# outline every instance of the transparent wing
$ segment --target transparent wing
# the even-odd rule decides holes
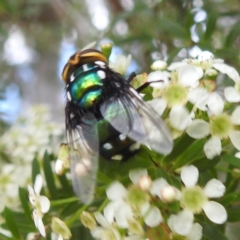
[[[167,154],[171,152],[173,146],[173,142],[171,134],[168,128],[165,123],[161,118],[147,103],[143,101],[139,95],[134,89],[130,87],[125,93],[118,97],[112,98],[102,104],[100,109],[102,114],[107,121],[117,130],[135,141],[139,142],[148,146],[152,149],[158,152],[163,154]]]
[[[76,119],[74,118],[71,119],[71,114],[68,114],[67,118],[67,125],[66,130],[67,140],[69,147],[70,157],[71,175],[73,187],[75,193],[84,204],[88,204],[92,201],[94,196],[96,176],[98,167],[98,153],[99,149],[98,134],[96,120],[92,114],[84,115],[84,118],[81,118],[81,124],[76,124]]]

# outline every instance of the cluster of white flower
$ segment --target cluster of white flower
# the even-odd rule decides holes
[[[31,170],[31,163],[36,155],[40,160],[47,149],[51,153],[55,151],[55,149],[59,144],[60,139],[64,131],[62,125],[50,121],[49,110],[46,106],[39,105],[32,107],[21,115],[17,120],[15,124],[0,137],[0,152],[4,152],[8,158],[5,162],[1,160],[0,163],[1,168],[0,173],[0,200],[1,204],[0,211],[1,212],[5,206],[11,207],[16,209],[19,206],[18,191],[19,186],[25,187],[30,182]]]
[[[40,195],[41,190],[43,186],[43,180],[42,176],[38,173],[35,180],[34,187],[28,185],[29,199],[30,202],[33,207],[33,214],[32,212],[34,222],[36,227],[41,235],[41,236],[46,237],[46,230],[42,220],[44,216],[44,214],[48,212],[50,208],[50,202],[48,198],[46,196]],[[61,240],[66,239],[70,239],[71,237],[71,233],[69,229],[63,221],[56,217],[53,217],[51,223],[51,227],[52,231],[51,235],[51,239]],[[29,233],[26,240],[30,239],[28,240],[34,239],[35,234],[37,233]]]
[[[217,179],[213,179],[208,182],[204,188],[196,185],[199,173],[197,168],[191,165],[181,168],[181,179],[186,186],[180,190],[170,185],[164,178],[159,178],[153,181],[149,176],[146,169],[131,170],[129,176],[133,184],[126,189],[120,182],[114,182],[107,188],[106,192],[109,202],[103,210],[103,214],[99,212],[94,212],[94,217],[88,212],[83,212],[81,216],[82,223],[91,230],[91,234],[95,239],[106,240],[110,239],[139,240],[143,240],[147,238],[147,234],[146,227],[153,228],[164,226],[169,237],[183,236],[188,240],[200,240],[202,237],[202,226],[198,223],[194,222],[194,214],[199,214],[203,210],[208,218],[213,222],[217,224],[221,224],[225,222],[227,218],[227,214],[225,208],[220,204],[214,201],[211,201],[207,198],[217,198],[223,196],[225,189],[224,185]],[[181,209],[177,214],[169,216],[167,209],[169,202],[179,202]],[[162,211],[160,211],[159,206],[162,206]],[[164,203],[166,208],[164,210]]]
[[[158,113],[162,114],[167,107],[169,110],[168,120],[174,138],[178,138],[185,130],[190,137],[195,139],[208,138],[204,146],[204,151],[208,159],[212,159],[216,156],[220,155],[222,151],[222,145],[221,140],[225,141],[224,144],[230,139],[234,147],[240,151],[240,131],[236,129],[240,122],[240,106],[236,107],[233,111],[227,103],[240,101],[240,77],[237,71],[233,68],[224,63],[222,59],[215,59],[212,53],[206,51],[199,54],[196,59],[186,59],[181,62],[176,62],[167,67],[167,63],[160,61],[156,61],[152,66],[153,71],[148,75],[147,80],[154,89],[153,94],[154,99],[149,102]],[[222,92],[218,85],[218,80],[219,74],[226,74],[236,85],[226,87]]]
[[[56,139],[60,137],[64,132],[64,126],[56,123],[50,120],[50,112],[48,107],[44,105],[35,105],[30,108],[18,117],[18,118],[11,128],[1,137],[0,141],[1,143],[0,148],[4,150],[11,162],[18,164],[24,164],[27,162],[31,162],[38,153],[38,157],[42,158],[45,151],[52,152],[57,150],[55,144]]]

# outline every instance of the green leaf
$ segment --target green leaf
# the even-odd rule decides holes
[[[172,62],[174,59],[183,48],[184,47],[176,47],[173,49],[169,49],[171,50],[168,54],[167,64],[173,63]]]
[[[173,167],[174,171],[175,170],[183,166],[188,165],[195,161],[197,159],[199,159],[199,154],[202,154],[203,152],[203,145],[205,144],[206,140],[204,139],[198,139],[200,140],[195,140],[178,158],[175,163]]]
[[[225,194],[222,199],[221,201],[221,205],[222,203],[225,207],[230,205],[234,203],[234,202],[238,203],[236,202],[240,202],[240,193],[238,192],[239,193],[234,192],[234,193]]]
[[[181,181],[177,178],[163,169],[162,168],[158,168],[156,172],[157,173],[157,177],[161,177],[167,180],[168,183],[178,188],[179,190],[181,187]]]
[[[163,161],[163,165],[164,164],[166,165],[172,161],[175,161],[177,157],[185,151],[194,141],[194,139],[193,139],[186,134],[184,134],[180,139],[176,140],[173,151],[168,155],[167,155]]]
[[[240,32],[240,21],[239,21],[234,25],[233,26],[226,38],[225,43],[225,47],[229,47],[233,45],[236,40],[239,36]]]
[[[57,190],[55,183],[53,174],[51,164],[50,165],[51,160],[47,152],[45,152],[43,159],[43,168],[47,185],[52,199],[56,199],[58,197]]]
[[[28,194],[26,190],[26,189],[19,187],[18,194],[19,192],[19,197],[24,211],[27,219],[29,222],[33,224],[31,213],[31,211],[29,205],[29,201],[27,196]]]
[[[222,157],[223,161],[224,161],[235,167],[240,168],[240,159],[234,156],[229,154],[226,154]]]
[[[163,29],[171,34],[173,38],[176,37],[185,40],[191,40],[191,37],[189,33],[181,24],[171,20],[167,19],[168,18],[163,18],[161,22],[159,23],[161,28]]]
[[[9,208],[5,207],[4,211],[4,215],[6,223],[7,226],[9,230],[12,234],[14,238],[19,240],[22,239],[20,235],[20,233],[15,219],[13,213]]]
[[[217,226],[210,222],[206,223],[200,223],[203,228],[203,235],[206,239],[211,240],[228,240],[220,230]]]
[[[235,207],[227,210],[228,216],[228,222],[240,222],[240,207]]]
[[[61,175],[57,175],[58,178],[63,189],[64,193],[69,194],[71,194],[72,196],[73,192],[72,187],[70,185],[68,179],[67,179],[65,174]]]
[[[211,12],[213,13],[208,13],[208,18],[206,26],[206,30],[204,36],[204,40],[209,40],[213,34],[214,30],[215,30],[216,24],[218,17],[218,13],[216,12]]]
[[[32,162],[32,183],[34,183],[35,179],[38,174],[40,174],[40,168],[37,158],[35,157]]]
[[[196,166],[199,170],[200,171],[205,171],[210,169],[216,166],[220,161],[221,157],[219,156],[216,157],[210,160],[206,158],[206,156],[203,157],[193,162],[194,166]]]

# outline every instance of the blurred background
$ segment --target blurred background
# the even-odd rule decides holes
[[[60,140],[50,144],[50,138],[62,136],[64,121],[64,89],[65,85],[61,78],[61,74],[64,64],[73,53],[92,42],[96,42],[96,49],[102,43],[111,41],[114,45],[113,52],[110,60],[114,61],[117,55],[122,54],[126,55],[131,54],[133,59],[127,74],[133,71],[137,73],[150,72],[150,66],[154,60],[160,59],[169,62],[180,60],[186,57],[195,57],[203,50],[211,51],[217,58],[221,58],[240,72],[240,7],[239,0],[98,0],[1,0],[0,5],[0,170],[0,191],[1,212],[5,204],[11,207],[18,204],[12,204],[18,193],[18,184],[24,186],[31,180],[21,183],[19,181],[24,173],[26,178],[30,178],[31,169],[30,165],[34,156],[39,152],[43,155],[46,148],[51,153],[59,146]],[[40,107],[28,110],[31,105],[42,104],[48,106],[49,110]],[[239,239],[239,226],[235,225],[236,234],[234,240]],[[229,237],[234,232],[233,228],[227,228]],[[24,113],[22,118],[17,117]],[[16,186],[14,192],[12,186]],[[9,178],[7,183],[6,176]]]
[[[113,58],[120,53],[132,55],[133,59],[131,70],[137,72],[148,71],[153,60],[160,59],[168,61],[177,60],[190,56],[194,57],[202,50],[208,50],[214,53],[216,57],[225,59],[225,61],[240,71],[240,5],[238,0],[131,0],[44,0],[9,0],[0,2],[0,120],[1,124],[0,133],[8,126],[13,123],[19,114],[33,104],[46,104],[50,106],[53,119],[59,122],[64,121],[64,84],[61,78],[61,71],[69,56],[77,50],[94,41],[97,41],[96,48],[100,43],[112,41],[114,45]]]

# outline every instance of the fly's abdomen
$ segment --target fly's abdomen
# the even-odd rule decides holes
[[[94,64],[86,64],[76,69],[78,70],[74,71],[70,79],[70,81],[67,87],[67,94],[68,100],[83,108],[89,108],[93,106],[101,99],[102,95],[102,90],[103,84],[102,80],[104,79],[106,74],[105,74],[104,70],[100,69],[98,65]]]
[[[134,141],[120,133],[114,128],[104,119],[98,121],[98,128],[100,147],[100,155],[104,158],[108,160],[115,160],[124,161],[135,154],[138,150],[140,146]]]

